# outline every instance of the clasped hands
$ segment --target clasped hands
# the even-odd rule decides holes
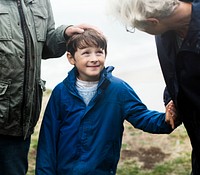
[[[177,112],[174,104],[172,100],[166,105],[166,113],[165,122],[171,125],[172,129],[176,129],[174,128],[177,127],[177,125],[176,127],[177,123],[180,123],[178,119]]]

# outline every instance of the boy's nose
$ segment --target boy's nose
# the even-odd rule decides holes
[[[96,55],[92,55],[90,59],[90,61],[98,61],[98,57]]]

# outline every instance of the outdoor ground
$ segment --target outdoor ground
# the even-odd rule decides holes
[[[183,125],[177,128],[174,132],[169,135],[163,134],[165,135],[152,134],[146,133],[140,130],[133,128],[129,123],[125,122],[125,129],[123,138],[123,142],[120,161],[119,160],[117,175],[189,175],[191,167],[190,162],[191,148],[187,134]],[[35,163],[35,156],[38,136],[41,119],[36,128],[35,133],[32,137],[32,141],[31,148],[29,156],[29,170],[28,175],[34,175]],[[50,91],[47,91],[44,96],[43,105],[44,109],[49,97]],[[41,115],[42,117],[43,111]]]

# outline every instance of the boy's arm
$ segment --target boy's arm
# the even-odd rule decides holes
[[[125,119],[131,123],[134,127],[142,130],[146,132],[158,134],[168,134],[172,132],[173,130],[169,124],[165,122],[165,113],[160,112],[148,109],[145,104],[142,103],[142,102],[134,91],[131,87],[127,85],[125,92],[123,93],[124,95],[123,100],[124,98],[124,105]]]

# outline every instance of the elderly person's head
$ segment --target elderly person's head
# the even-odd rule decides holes
[[[160,21],[164,20],[172,14],[173,14],[174,10],[179,6],[180,2],[179,0],[110,0],[110,8],[112,12],[111,13],[118,19],[128,28],[136,28],[142,31],[144,31],[151,34],[159,34],[168,30],[167,26],[163,26],[164,23],[160,24]]]

